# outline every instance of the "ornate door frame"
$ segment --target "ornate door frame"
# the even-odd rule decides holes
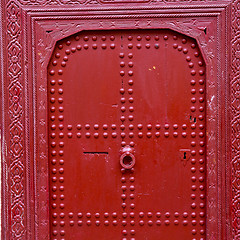
[[[61,39],[82,30],[133,29],[171,29],[192,37],[197,40],[207,64],[207,117],[207,216],[207,239],[238,239],[240,235],[239,174],[240,170],[238,160],[240,151],[239,144],[240,116],[239,99],[240,85],[239,80],[240,38],[239,34],[240,26],[239,18],[240,4],[237,0],[233,1],[194,1],[190,1],[122,0],[111,1],[103,0],[6,0],[1,2],[1,64],[2,100],[1,104],[2,138],[2,239],[49,239],[48,201],[49,195],[48,187],[47,110],[47,66],[56,42]]]

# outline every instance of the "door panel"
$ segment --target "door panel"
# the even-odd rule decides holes
[[[146,239],[154,240],[163,239],[204,239],[205,235],[205,89],[205,65],[195,40],[170,30],[139,30],[125,31],[85,31],[57,42],[48,68],[49,130],[49,166],[51,239],[135,239],[139,240]]]

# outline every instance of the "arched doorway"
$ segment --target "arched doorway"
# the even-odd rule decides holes
[[[205,64],[195,40],[170,30],[124,30],[120,31],[86,31],[64,39],[57,43],[48,68],[49,132],[50,215],[51,239],[120,239],[199,239],[203,239],[205,235],[205,84]]]

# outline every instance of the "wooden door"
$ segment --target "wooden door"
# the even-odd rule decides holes
[[[143,30],[123,31],[84,31],[62,40],[57,43],[48,67],[49,145],[50,226],[51,239],[91,240],[100,239],[104,240],[123,239],[150,240],[167,239],[176,240],[205,239],[205,95],[205,64],[195,40],[170,30]]]

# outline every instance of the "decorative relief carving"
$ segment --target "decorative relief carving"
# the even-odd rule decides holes
[[[189,33],[194,37],[202,36],[200,43],[203,50],[206,54],[209,64],[209,66],[212,70],[215,62],[216,48],[216,42],[213,33],[206,34],[203,30],[209,27],[210,21],[194,19],[194,23],[192,26],[192,18],[187,18],[181,19],[178,21],[166,21],[156,18],[151,18],[151,23],[148,15],[141,19],[126,19],[126,23],[129,28],[134,28],[139,27],[143,28],[149,27],[149,23],[153,29],[154,27],[165,28],[169,27],[181,32]],[[41,38],[38,42],[44,44],[39,44],[38,53],[43,53],[47,56],[41,62],[42,67],[47,65],[48,57],[50,53],[51,44],[54,44],[48,39],[50,34],[52,38],[59,39],[63,38],[66,36],[74,33],[73,30],[77,31],[77,29],[81,30],[85,20],[78,20],[75,22],[73,21],[66,24],[66,20],[64,23],[56,22],[51,24],[44,22],[38,23],[42,32]],[[216,188],[217,184],[216,180],[216,158],[217,160],[216,151],[216,103],[216,88],[213,88],[209,93],[209,100],[208,102],[212,107],[209,112],[207,118],[208,122],[211,123],[212,128],[214,131],[210,132],[208,141],[211,145],[208,145],[210,153],[208,158],[208,162],[212,162],[212,164],[208,166],[208,170],[213,174],[210,180],[212,183],[208,190],[211,196],[208,200],[213,202],[216,201]],[[213,208],[210,213],[211,219],[208,223],[209,230],[213,228],[214,232],[209,232],[208,235],[212,239],[216,239],[217,233],[216,225],[217,217],[217,208]],[[89,21],[90,27],[106,28],[110,29],[112,26],[112,19],[104,19],[99,21],[95,20]],[[214,85],[216,77],[216,72],[215,70],[208,80],[209,86]],[[122,20],[117,19],[113,21],[117,28],[122,26]],[[55,27],[54,27],[56,23],[57,29]],[[51,31],[49,35],[48,31]]]
[[[95,5],[106,4],[110,5],[127,3],[129,4],[133,3],[150,4],[159,4],[157,3],[166,4],[171,4],[181,3],[179,4],[188,3],[197,3],[202,2],[200,3],[211,2],[215,2],[218,0],[18,0],[20,4],[25,5],[39,6],[52,5],[60,5],[58,6],[65,5],[72,5],[70,6],[79,5],[84,6]]]
[[[100,4],[99,0],[17,0],[23,5],[41,6],[50,5],[73,5],[71,6],[78,5],[83,5],[81,6],[88,5],[93,5]]]
[[[147,3],[151,1],[152,0],[98,0],[102,3],[109,3],[107,4],[111,3],[109,4],[113,3],[111,4],[122,3]]]
[[[25,191],[24,187],[25,175],[24,148],[24,130],[23,107],[23,90],[22,67],[22,59],[21,30],[20,8],[11,0],[7,5],[6,11],[7,21],[7,73],[8,95],[8,117],[9,127],[8,127],[10,142],[8,150],[9,171],[9,200],[10,204],[9,209],[9,214],[11,223],[10,236],[11,239],[23,239],[25,231]]]
[[[10,198],[9,215],[11,219],[10,239],[25,239],[26,222],[25,211],[25,185],[24,138],[24,132],[25,134],[23,113],[24,109],[23,99],[22,58],[22,41],[20,36],[22,28],[20,18],[20,10],[14,1],[9,1],[6,6],[7,28],[6,34],[7,48],[7,54],[8,104],[8,115],[10,142],[8,148],[9,178]],[[237,11],[240,11],[239,0],[234,0],[232,6],[232,76],[231,83],[232,139],[232,209],[233,215],[232,219],[233,237],[234,240],[240,239],[240,187],[239,178],[240,166],[239,162],[240,156],[240,107],[240,82],[239,78],[240,70],[240,44],[239,40],[240,28],[240,17]],[[59,23],[52,24],[49,29],[44,29],[45,33],[45,37],[40,39],[38,43],[40,51],[40,54],[37,59],[41,68],[45,66],[52,48],[52,35],[54,31],[62,37],[69,35],[74,27],[76,29],[81,29],[84,21],[79,25],[79,20],[78,23],[70,23],[64,26]],[[85,6],[103,4],[104,0],[72,0],[16,0],[19,4],[31,6],[42,6],[53,5],[57,6],[70,5],[78,5]],[[47,132],[45,132],[46,124],[44,112],[46,111],[46,102],[42,100],[38,104],[39,114],[38,122],[42,127],[38,133],[38,141],[41,143],[39,147],[38,154],[39,161],[46,162],[47,158],[47,153],[44,141],[46,141]],[[208,23],[202,23],[197,19],[192,19],[193,22],[180,23],[172,22],[172,26],[180,29],[189,33],[201,31],[203,32]],[[210,37],[202,47],[208,49],[208,58],[211,66],[216,60],[214,54],[216,51],[210,47],[210,42],[216,45],[214,37]],[[154,21],[159,23],[160,28],[165,26],[164,20],[154,19],[151,22],[143,23],[146,19],[140,20],[134,19],[132,23],[131,27],[146,27],[147,23],[154,26]],[[199,1],[189,0],[184,1],[178,0],[152,0],[146,4],[189,2],[198,2],[205,3],[214,2],[214,0]],[[118,28],[118,21],[113,21],[110,19],[106,26],[106,20],[101,20],[95,21],[96,28],[106,28],[110,26]],[[216,139],[216,129],[209,133],[209,140],[214,143],[209,152],[209,158],[216,159],[214,147]],[[209,89],[215,89],[214,73],[217,70],[212,67],[210,73],[210,78],[208,82]],[[38,99],[44,99],[46,94],[45,86],[39,86]],[[216,164],[212,164],[207,167],[211,175],[216,175]],[[208,101],[208,106],[212,109],[216,109],[217,103],[216,97],[212,101]],[[211,115],[208,116],[208,123],[216,122],[216,114],[211,111]],[[43,192],[46,196],[47,183],[43,181],[39,190]],[[48,226],[48,220],[42,218],[38,224],[44,226]],[[214,232],[208,234],[209,239],[216,239],[216,233]],[[212,225],[216,224],[216,218],[212,217],[209,220]],[[209,198],[209,205],[216,203],[215,199]],[[215,191],[216,185],[213,183],[210,191]],[[44,79],[45,72],[41,71],[41,79]],[[40,209],[47,203],[40,203]],[[211,211],[217,211],[215,206]],[[111,1],[116,4],[119,1]],[[46,175],[43,171],[42,175]],[[47,237],[42,238],[47,240]]]
[[[37,23],[38,27],[38,31],[41,31],[40,37],[38,41],[38,51],[37,62],[41,62],[41,66],[47,66],[48,59],[51,52],[50,50],[53,46],[53,43],[51,39],[61,39],[79,30],[81,30],[85,20],[80,19],[76,21],[72,21],[68,23],[66,21],[62,22],[59,21],[50,23],[48,22],[43,22]],[[204,29],[209,26],[209,21],[195,19],[193,27],[191,24],[191,18],[186,18],[180,21],[172,21],[170,23],[158,18],[152,18],[150,23],[148,15],[141,19],[126,19],[126,23],[129,28],[142,27],[140,28],[148,27],[149,23],[153,27],[165,28],[170,27],[181,32],[186,32],[195,37],[204,36]],[[212,165],[208,167],[214,177],[210,180],[214,183],[209,188],[212,197],[208,201],[215,201],[216,183],[216,155],[215,150],[216,134],[216,130],[210,134],[209,141],[211,144],[210,148],[212,152],[209,156],[209,160],[215,161]],[[211,68],[215,61],[213,61],[215,57],[216,51],[214,47],[216,44],[214,37],[209,33],[209,40],[206,36],[201,38],[201,46],[206,54]],[[99,20],[88,20],[89,25],[94,28],[105,28],[110,29],[112,26],[112,19],[102,19],[99,25]],[[208,223],[209,229],[215,229],[217,216],[217,208],[211,209],[211,219],[213,220]],[[213,119],[213,129],[215,129],[216,121],[216,112],[212,113],[208,118],[209,123]],[[123,26],[123,21],[115,18],[114,23],[117,28]],[[209,85],[214,84],[216,77],[216,72],[208,81]],[[216,99],[211,97],[210,103],[216,110]],[[217,230],[212,233],[209,232],[208,236],[211,235],[212,239],[216,239]],[[39,117],[40,124],[46,125],[44,119]],[[216,88],[212,88],[211,96],[215,96]],[[43,94],[41,84],[39,90]],[[40,194],[44,193],[41,186]],[[45,56],[44,59],[40,56],[41,54]],[[45,77],[42,75],[41,79]],[[39,103],[40,108],[42,104]]]
[[[240,78],[239,80],[240,72],[240,58],[239,60],[240,42],[239,38],[240,32],[240,18],[239,14],[240,8],[240,4],[238,0],[234,0],[232,3],[232,48],[232,76],[230,86],[231,84],[231,101],[232,119],[231,123],[232,129],[232,158],[231,162],[232,172],[232,232],[234,240],[240,239],[240,180],[239,182],[240,176],[240,162],[239,164],[240,156],[240,96]]]

